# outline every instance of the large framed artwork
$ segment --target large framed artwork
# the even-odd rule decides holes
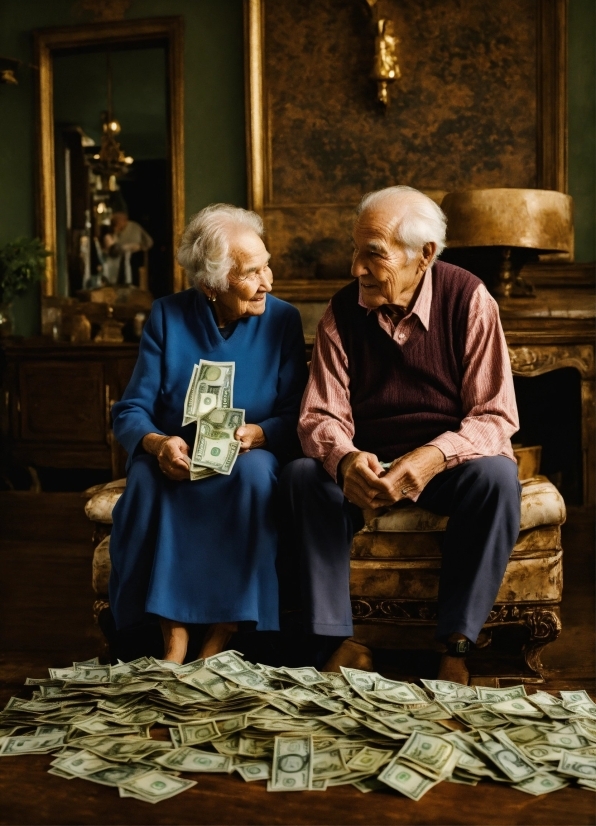
[[[515,187],[566,190],[566,0],[467,0],[375,0],[303,0],[299,3],[245,0],[247,80],[246,88],[249,204],[263,215],[277,280],[276,293],[295,301],[325,299],[349,278],[351,224],[355,205],[366,191],[399,183],[418,187],[440,202],[446,192],[464,188]],[[401,77],[391,85],[389,105],[379,105],[372,73],[376,36],[369,6],[376,6],[375,14],[393,21]]]

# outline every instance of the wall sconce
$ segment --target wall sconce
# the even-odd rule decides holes
[[[18,80],[16,76],[16,71],[23,61],[10,58],[0,57],[0,83],[10,85],[18,85]]]
[[[392,20],[382,17],[378,4],[378,0],[365,0],[371,13],[375,29],[375,52],[371,78],[377,83],[377,98],[384,108],[389,104],[389,85],[401,76],[397,55],[397,46],[399,40],[394,33],[394,25]]]

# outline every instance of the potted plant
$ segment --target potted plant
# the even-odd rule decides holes
[[[27,292],[32,284],[39,281],[43,277],[45,270],[45,259],[50,254],[38,238],[30,239],[21,237],[0,246],[0,336],[11,335],[13,326],[12,305],[14,298]]]

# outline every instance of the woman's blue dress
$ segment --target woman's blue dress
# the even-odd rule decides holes
[[[190,624],[255,621],[257,630],[278,630],[278,586],[275,565],[278,541],[273,509],[280,463],[296,444],[296,429],[300,403],[306,380],[304,341],[299,313],[292,305],[268,295],[264,314],[240,320],[229,338],[222,337],[203,293],[192,289],[155,301],[141,340],[138,361],[123,398],[113,408],[115,436],[129,453],[127,488],[114,508],[110,550],[112,569],[109,592],[112,610],[118,629],[138,623],[151,614]],[[235,362],[234,407],[246,409],[245,422],[261,425],[267,439],[266,447],[239,455],[230,476],[219,475],[194,482],[168,480],[158,468],[157,459],[143,450],[141,441],[148,432],[180,436],[193,448],[196,423],[182,427],[183,405],[193,366],[201,359]]]

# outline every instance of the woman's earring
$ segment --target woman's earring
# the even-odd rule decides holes
[[[217,298],[216,294],[215,293],[208,295],[208,300],[211,302],[215,303]]]

